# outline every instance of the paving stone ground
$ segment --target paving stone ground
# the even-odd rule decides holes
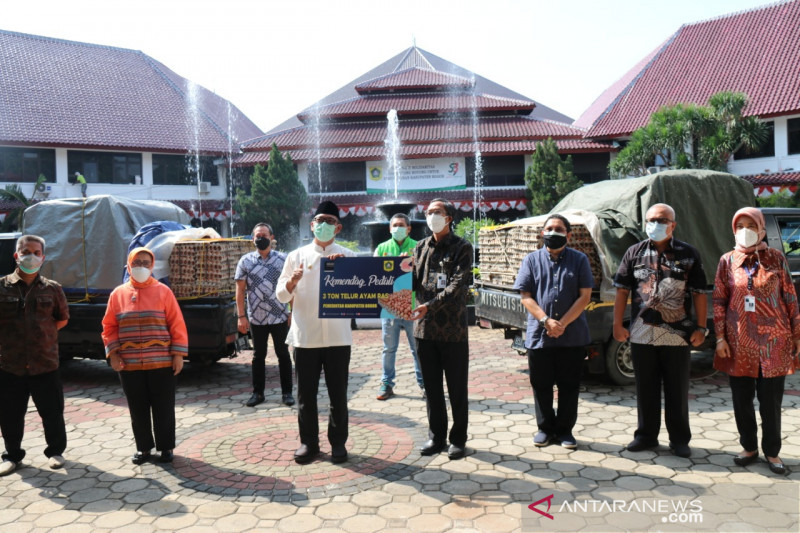
[[[610,386],[597,377],[585,376],[575,432],[579,449],[571,451],[556,445],[536,449],[531,442],[536,430],[526,360],[512,350],[500,331],[470,328],[470,436],[467,459],[450,462],[445,454],[422,458],[416,449],[427,437],[425,405],[416,386],[407,346],[398,351],[397,395],[386,402],[375,401],[380,375],[380,330],[355,330],[349,389],[350,425],[349,462],[333,466],[323,434],[321,458],[303,467],[291,460],[298,443],[296,409],[281,405],[276,360],[271,348],[268,357],[267,401],[253,409],[243,406],[250,394],[250,352],[205,368],[188,365],[179,377],[176,411],[178,442],[174,464],[132,466],[133,440],[125,401],[116,375],[104,362],[76,360],[63,365],[69,445],[63,470],[50,470],[43,454],[44,442],[40,421],[31,403],[26,423],[24,467],[0,480],[0,532],[131,532],[344,531],[348,532],[553,531],[797,531],[800,496],[800,378],[787,378],[783,417],[783,460],[796,472],[783,479],[771,474],[763,461],[742,469],[731,462],[739,447],[726,376],[713,373],[708,355],[695,355],[690,394],[693,456],[684,460],[669,453],[665,429],[659,449],[635,453],[623,451],[636,426],[634,387]],[[327,427],[327,399],[323,382],[320,396],[321,428]]]

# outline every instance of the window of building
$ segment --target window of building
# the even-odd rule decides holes
[[[788,154],[800,154],[800,118],[796,118],[787,120],[788,132]]]
[[[483,187],[514,186],[520,186],[525,185],[524,178],[524,160],[523,156],[498,156],[494,157],[483,157],[481,160],[483,173],[481,183]],[[465,161],[466,171],[466,187],[475,187],[476,162],[474,157],[467,157]]]
[[[55,183],[55,149],[43,149],[8,147],[0,147],[0,182],[35,183],[40,175],[45,175],[46,182]]]
[[[767,122],[768,130],[768,136],[766,141],[760,150],[749,151],[744,148],[741,148],[734,153],[734,159],[738,160],[769,157],[774,157],[775,153],[775,145],[774,122]]]
[[[74,172],[80,172],[85,178],[88,183],[132,184],[136,183],[136,176],[142,177],[142,157],[140,153],[124,153],[75,151],[69,150],[68,155],[68,174],[70,180],[74,180]]]
[[[327,192],[362,192],[366,190],[366,166],[365,162],[342,162],[340,163],[323,163],[319,166],[322,176],[322,181],[321,185],[318,175],[318,166],[314,163],[309,163],[308,168],[308,192],[312,193]]]
[[[153,166],[153,184],[158,185],[197,185],[197,173],[194,156],[189,155],[163,154],[153,154],[152,158]],[[200,181],[209,182],[213,185],[219,185],[219,180],[213,156],[199,156],[199,169]]]

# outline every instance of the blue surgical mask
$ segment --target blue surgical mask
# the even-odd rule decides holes
[[[647,235],[650,240],[654,242],[660,242],[666,239],[668,236],[667,234],[668,224],[664,224],[656,222],[647,222],[645,229]]]
[[[398,226],[400,227],[395,227],[391,228],[391,234],[394,240],[399,242],[404,240],[407,236],[407,228],[403,226]]]
[[[329,224],[324,222],[314,222],[314,226],[313,231],[316,238],[321,242],[329,242],[334,238],[335,234],[336,225]]]

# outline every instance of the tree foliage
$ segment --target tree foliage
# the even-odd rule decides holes
[[[12,202],[18,205],[8,212],[0,227],[0,232],[7,232],[19,230],[22,225],[24,210],[33,203],[33,197],[36,193],[38,186],[46,181],[46,177],[42,174],[40,174],[34,186],[31,198],[27,198],[21,188],[16,184],[6,185],[4,189],[0,189],[0,199],[5,201]]]
[[[783,191],[764,197],[756,197],[756,204],[760,207],[784,207],[795,208],[800,207],[800,195],[798,195],[800,188],[793,195],[787,191]]]
[[[477,242],[477,233],[481,228],[495,225],[498,223],[490,218],[482,218],[478,220],[474,220],[470,218],[464,218],[455,225],[454,232],[455,234],[474,244]]]
[[[277,146],[273,143],[267,167],[256,165],[250,180],[250,195],[238,187],[236,193],[235,208],[243,220],[245,231],[249,232],[258,222],[265,222],[271,225],[281,248],[286,249],[296,244],[300,218],[310,207],[310,200],[302,184],[299,180],[290,156],[281,154]]]
[[[532,163],[525,173],[525,182],[528,188],[531,202],[531,213],[534,215],[547,213],[565,196],[570,192],[584,185],[573,173],[573,163],[570,155],[563,161],[558,153],[557,146],[551,137],[542,143],[538,143],[532,156]]]
[[[651,115],[648,124],[632,133],[629,143],[608,166],[613,177],[638,176],[647,174],[647,169],[657,164],[673,168],[698,168],[722,171],[727,170],[727,163],[731,155],[741,148],[751,151],[759,149],[768,138],[768,126],[755,116],[742,116],[748,101],[745,93],[721,92],[710,96],[707,105],[681,104],[663,107]]]

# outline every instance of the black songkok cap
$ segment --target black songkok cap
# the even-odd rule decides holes
[[[320,203],[316,210],[314,214],[315,217],[320,214],[333,216],[339,219],[339,210],[335,203],[326,200]]]

